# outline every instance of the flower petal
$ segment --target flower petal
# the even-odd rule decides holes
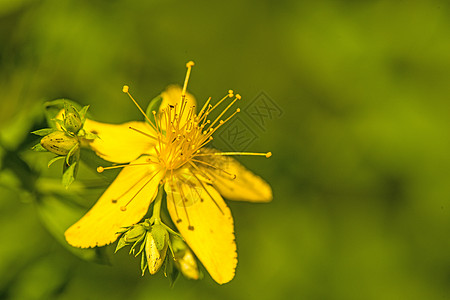
[[[159,184],[163,176],[163,172],[153,164],[148,165],[130,166],[125,167],[92,208],[77,222],[68,229],[65,233],[66,240],[71,245],[77,247],[84,248],[107,245],[115,241],[119,235],[116,233],[124,227],[130,226],[141,220],[146,213],[150,204],[156,196]],[[144,156],[131,163],[133,164],[146,163],[149,156]],[[126,206],[126,210],[122,209]]]
[[[166,118],[162,113],[162,109],[168,109],[169,105],[173,106],[177,105],[177,113],[181,112],[180,111],[181,99],[182,88],[176,85],[171,85],[166,88],[166,90],[160,94],[163,99],[160,108],[159,113],[161,117],[161,126],[163,130],[166,130]],[[196,100],[194,96],[190,93],[186,93],[186,98],[187,103],[184,109],[182,119],[181,117],[180,127],[182,127],[186,122],[190,108],[194,106],[194,113],[196,110],[195,108],[196,104]]]
[[[119,163],[126,163],[134,160],[154,146],[155,140],[143,134],[129,128],[131,127],[153,136],[154,136],[154,131],[148,123],[135,121],[116,125],[98,122],[87,119],[84,125],[84,129],[95,134],[100,138],[95,139],[89,143],[91,148],[102,158],[108,161]]]
[[[233,158],[229,156],[212,155],[210,156],[199,156],[194,158],[208,163],[209,165],[201,163],[195,162],[198,167],[212,180],[212,184],[220,193],[224,197],[230,200],[257,202],[270,202],[273,197],[272,190],[269,184],[259,176],[254,174]],[[218,152],[217,150],[204,148],[202,153],[207,153]],[[235,174],[237,178],[233,178]],[[217,168],[209,166],[212,165]]]
[[[167,181],[165,185],[165,189],[167,193],[167,206],[170,214],[179,231],[187,243],[202,263],[214,280],[220,284],[229,282],[234,276],[237,263],[237,258],[233,220],[230,210],[220,195],[213,187],[193,178],[189,180],[182,180],[175,178]]]

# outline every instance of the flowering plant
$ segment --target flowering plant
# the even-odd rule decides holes
[[[115,251],[129,245],[131,253],[137,256],[141,254],[141,270],[143,275],[147,269],[153,275],[162,268],[166,275],[174,279],[179,271],[188,278],[196,279],[200,277],[195,256],[199,259],[214,280],[220,284],[228,282],[234,277],[237,259],[233,220],[230,210],[222,197],[232,200],[256,202],[267,202],[272,200],[272,190],[265,181],[245,168],[231,156],[244,155],[271,157],[271,153],[224,152],[208,147],[216,131],[240,111],[239,107],[226,117],[225,115],[237,101],[241,101],[241,96],[229,90],[226,96],[213,105],[209,98],[198,112],[195,98],[186,91],[193,63],[189,61],[183,87],[170,86],[150,103],[145,112],[131,95],[128,86],[123,86],[123,92],[127,94],[144,116],[146,121],[135,121],[117,125],[98,122],[85,117],[87,107],[80,112],[68,104],[58,115],[56,122],[60,129],[49,133],[62,138],[61,146],[54,148],[56,141],[47,135],[41,140],[40,147],[66,158],[66,164],[70,166],[72,156],[83,146],[93,150],[95,154],[114,165],[96,167],[99,173],[112,169],[121,168],[122,170],[92,208],[65,232],[65,238],[70,245],[80,248],[102,247],[119,240]],[[218,110],[221,104],[225,105],[216,118],[209,118],[212,112]],[[162,219],[166,209],[171,219]]]

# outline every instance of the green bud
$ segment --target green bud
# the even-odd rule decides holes
[[[132,227],[132,228],[126,232],[124,233],[123,238],[124,242],[127,243],[133,243],[141,239],[142,239],[146,232],[145,228],[142,225],[138,224],[133,226]]]
[[[58,155],[67,155],[73,147],[79,143],[78,139],[69,135],[62,131],[56,131],[42,138],[40,143],[42,147],[49,151]]]
[[[83,123],[79,114],[75,107],[69,104],[65,104],[64,125],[65,129],[71,132],[76,133],[82,128],[83,124]]]
[[[198,280],[200,276],[196,259],[193,253],[186,243],[178,237],[174,236],[171,238],[172,246],[174,251],[175,259],[175,264],[176,266],[186,278],[196,280]]]
[[[149,271],[152,275],[156,273],[161,267],[165,259],[167,251],[169,240],[169,235],[166,229],[161,225],[157,224],[152,227],[151,232],[148,232],[145,246],[145,250]]]

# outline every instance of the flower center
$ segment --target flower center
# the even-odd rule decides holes
[[[216,106],[209,105],[209,99],[197,116],[195,112],[195,106],[187,107],[188,103],[185,94],[182,94],[180,102],[174,105],[170,105],[163,109],[158,117],[155,115],[158,143],[156,149],[160,162],[168,170],[178,169],[184,165],[196,155],[200,150],[204,146],[213,139],[212,134],[235,114],[241,110],[237,109],[234,114],[225,120],[220,119],[227,110],[233,105],[236,100],[241,99],[238,94],[225,110],[212,122],[207,118],[210,113]],[[218,104],[228,98],[233,97],[233,91],[230,90],[228,94]]]

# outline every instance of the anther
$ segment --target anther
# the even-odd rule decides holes
[[[190,225],[188,226],[188,230],[194,231],[192,230],[194,230],[194,226]]]
[[[98,173],[102,173],[104,171],[104,167],[100,166],[98,167],[96,168],[98,169],[96,169]]]
[[[129,86],[125,85],[124,85],[122,90],[124,93],[128,93],[129,89]]]
[[[237,107],[236,112],[240,112],[241,111],[239,107],[238,109]]]
[[[190,62],[186,63],[186,67],[188,68],[191,67],[195,65],[193,61],[189,61]]]
[[[269,151],[268,153],[266,153],[265,157],[266,155],[266,159],[267,158],[271,157],[272,155],[271,151],[270,153]]]
[[[122,211],[126,211],[126,207],[125,206],[121,206],[120,209]]]
[[[240,94],[236,94],[236,96],[235,97],[240,100],[241,99],[241,95]]]

